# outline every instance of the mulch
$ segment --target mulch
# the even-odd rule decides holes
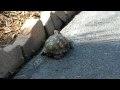
[[[24,24],[25,20],[33,18],[35,19],[40,18],[40,11],[0,11],[0,48],[2,48],[8,45],[13,43],[15,39],[20,33],[20,29],[23,24]]]

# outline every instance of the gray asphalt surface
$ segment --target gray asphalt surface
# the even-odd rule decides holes
[[[18,72],[14,78],[15,79],[119,79],[120,77],[120,12],[118,11],[82,11],[82,12],[75,16],[75,18],[60,32],[65,36],[72,42],[74,49],[71,49],[65,56],[65,57],[58,61],[44,56],[44,57],[39,54],[35,57]]]

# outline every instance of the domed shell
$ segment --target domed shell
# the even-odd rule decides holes
[[[59,58],[63,56],[70,48],[70,44],[68,40],[61,34],[55,34],[51,36],[46,40],[45,45],[42,52],[48,56],[56,58]]]

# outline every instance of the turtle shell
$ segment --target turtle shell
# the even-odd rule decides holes
[[[57,57],[62,57],[70,48],[70,44],[68,40],[61,34],[55,34],[51,36],[46,40],[45,45],[43,49],[43,52],[48,56],[56,58]]]

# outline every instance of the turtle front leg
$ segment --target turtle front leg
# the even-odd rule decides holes
[[[43,48],[40,54],[40,55],[44,56],[42,55],[46,55],[46,50],[47,49]]]

